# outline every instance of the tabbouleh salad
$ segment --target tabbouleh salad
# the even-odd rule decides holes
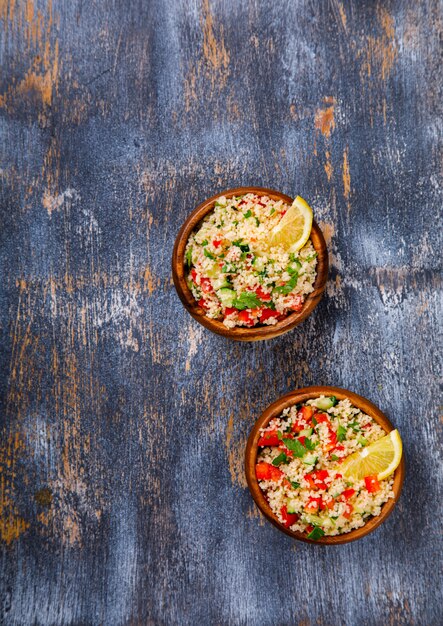
[[[361,480],[343,478],[339,467],[346,457],[385,436],[385,431],[370,417],[352,405],[348,398],[339,401],[334,397],[321,396],[284,410],[281,416],[272,420],[262,432],[258,444],[259,450],[256,467],[256,476],[270,506],[280,523],[294,531],[305,533],[309,539],[317,540],[326,535],[339,535],[363,526],[370,517],[379,515],[383,504],[389,499],[394,497],[392,475],[379,482],[376,476],[368,476]]]
[[[287,203],[251,193],[241,196],[229,198],[220,197],[216,200],[213,211],[207,215],[189,237],[185,252],[185,261],[188,269],[187,280],[191,292],[208,317],[221,320],[229,328],[240,326],[273,325],[292,312],[301,310],[306,296],[312,292],[316,274],[317,254],[310,239],[299,251],[287,252],[281,245],[269,247],[269,237],[272,230],[277,226],[289,207]]]

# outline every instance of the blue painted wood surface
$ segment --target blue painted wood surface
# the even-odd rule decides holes
[[[441,353],[441,116],[441,4],[434,0],[377,2],[217,0],[85,1],[0,1],[0,126],[1,130],[0,329],[1,446],[0,451],[1,625],[165,624],[300,625],[436,625],[442,622],[439,547],[441,524],[439,357]],[[408,475],[397,510],[379,530],[358,543],[328,549],[293,542],[260,517],[246,488],[242,465],[245,440],[253,422],[267,405],[285,392],[311,383],[344,386],[375,401],[402,432]],[[187,214],[203,199],[223,189],[251,183],[306,197],[328,240],[332,272],[323,301],[304,325],[283,337],[253,345],[233,344],[202,329],[183,309],[172,287],[170,260],[174,238]]]

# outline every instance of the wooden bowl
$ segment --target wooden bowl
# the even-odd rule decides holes
[[[374,530],[383,523],[392,511],[400,495],[405,473],[404,454],[399,466],[395,471],[393,489],[395,497],[387,501],[382,507],[380,515],[369,519],[364,526],[341,535],[333,536],[325,536],[316,541],[308,539],[305,534],[292,531],[281,524],[271,509],[258,483],[255,471],[258,449],[257,445],[261,428],[265,428],[272,419],[280,416],[284,409],[293,405],[322,395],[333,396],[340,400],[348,398],[352,404],[371,417],[388,433],[395,429],[387,417],[373,404],[368,400],[347,390],[334,387],[322,386],[314,386],[292,392],[282,397],[268,407],[255,423],[247,442],[245,456],[245,467],[247,482],[255,503],[268,520],[283,532],[295,539],[310,543],[333,545],[347,543],[362,538]]]
[[[328,271],[328,257],[324,237],[317,223],[314,220],[310,237],[317,254],[317,274],[314,284],[314,291],[307,296],[301,311],[292,313],[274,325],[249,328],[241,327],[228,328],[220,321],[207,317],[204,310],[199,306],[186,282],[184,256],[186,245],[190,234],[204,217],[213,210],[215,200],[222,196],[229,198],[248,193],[256,193],[264,195],[276,200],[282,200],[291,206],[293,199],[286,195],[270,189],[257,187],[241,187],[222,192],[204,201],[189,216],[179,231],[175,243],[172,258],[172,272],[174,284],[181,301],[194,319],[213,332],[238,341],[253,341],[269,339],[287,332],[302,322],[312,311],[321,299],[326,283]]]

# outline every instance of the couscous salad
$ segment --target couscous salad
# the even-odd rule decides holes
[[[306,296],[312,292],[316,274],[317,254],[309,238],[312,222],[312,211],[303,199],[297,198],[292,207],[281,200],[274,200],[267,196],[250,193],[232,198],[220,197],[216,200],[213,211],[207,215],[189,237],[185,252],[188,285],[193,295],[208,317],[221,320],[226,327],[266,325],[273,325],[291,313],[302,309]]]

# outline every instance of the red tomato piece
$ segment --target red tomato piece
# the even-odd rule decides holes
[[[369,493],[374,493],[380,490],[381,489],[380,484],[378,480],[376,475],[372,475],[364,478],[366,487]]]
[[[301,436],[297,438],[300,443],[304,446],[306,437],[305,436]]]
[[[350,519],[351,516],[354,509],[354,507],[349,503],[347,503],[345,512],[343,513],[343,517],[347,518],[345,519]]]
[[[319,498],[310,497],[308,502],[306,506],[305,504],[304,510],[308,513],[313,514],[317,512],[320,506],[321,500],[323,499]]]
[[[332,510],[334,507],[335,503],[333,499],[326,501],[322,499],[320,506],[320,509],[323,510],[327,509]]]
[[[255,293],[259,299],[260,298],[263,301],[270,301],[272,298],[271,294],[264,291],[264,290],[260,285],[255,291]]]
[[[329,425],[330,425],[330,420],[327,414],[323,413],[317,413],[315,416],[317,423],[325,423]]]
[[[190,273],[191,277],[191,278],[196,285],[197,283],[197,273],[195,269],[193,268]]]
[[[354,489],[350,488],[343,491],[341,495],[343,497],[347,500],[351,498],[356,492]]]
[[[232,314],[239,311],[238,310],[238,309],[230,307],[226,307],[225,310],[225,317]]]
[[[304,420],[309,423],[310,423],[312,418],[314,414],[314,410],[312,406],[306,406],[308,405],[301,407],[302,408],[298,411],[297,416],[300,420]]]
[[[218,248],[221,245],[222,241],[220,240],[213,240],[213,242],[212,242],[214,246],[214,247]]]
[[[310,525],[308,526],[307,526],[305,531],[308,535],[314,528],[314,526]]]
[[[325,478],[329,476],[328,470],[318,470],[305,475],[304,478],[309,482],[310,488],[317,490],[322,489],[323,490],[327,488],[326,484],[323,482]]]
[[[239,312],[238,316],[238,320],[242,322],[246,325],[249,326],[253,326],[255,323],[254,319],[251,317],[251,313],[250,310],[244,310]]]
[[[284,474],[282,471],[270,464],[265,462],[261,462],[256,465],[256,475],[258,480],[279,480]]]
[[[292,424],[291,429],[294,432],[300,432],[305,429],[305,425],[299,421],[297,421]]]
[[[328,427],[329,443],[322,447],[325,452],[328,452],[332,450],[336,447],[337,441],[337,435],[335,431],[333,431],[331,427]]]
[[[201,288],[204,293],[209,293],[213,292],[213,288],[210,279],[206,278],[207,277],[202,277],[200,280],[200,284]]]
[[[288,527],[292,526],[292,525],[298,521],[299,517],[297,514],[288,513],[286,505],[283,505],[280,510],[283,520],[285,526]]]
[[[297,312],[301,310],[303,306],[302,298],[299,296],[295,296],[292,300],[291,304],[289,304],[288,308],[293,311]]]
[[[266,432],[260,438],[258,441],[258,447],[271,446],[278,446],[280,443],[276,429],[272,431]]]
[[[203,299],[205,298],[202,298],[198,301],[198,305],[203,308],[206,309],[208,309],[209,308],[207,302]]]

